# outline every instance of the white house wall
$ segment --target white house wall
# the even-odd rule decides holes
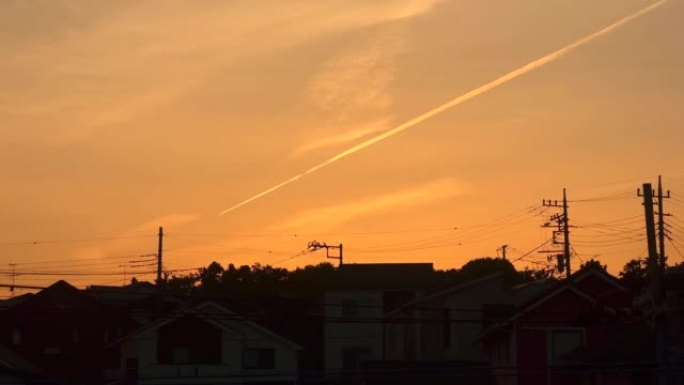
[[[142,334],[122,345],[122,351],[124,358],[137,358],[139,363],[139,384],[144,385],[179,384],[216,384],[274,382],[294,382],[297,374],[298,364],[298,351],[288,344],[270,338],[265,338],[263,333],[240,325],[233,325],[243,329],[236,333],[231,331],[222,330],[222,363],[217,365],[157,365],[157,329]],[[275,350],[275,368],[267,370],[251,370],[243,369],[243,350],[247,348],[266,348]]]
[[[376,290],[346,290],[344,291],[333,291],[327,292],[325,298],[326,308],[325,313],[326,317],[325,326],[325,368],[327,372],[335,372],[343,370],[344,349],[365,348],[369,350],[369,359],[381,359],[383,351],[383,325],[381,321],[383,316],[383,292]],[[353,300],[358,303],[357,313],[354,317],[344,317],[342,304],[344,300]],[[350,322],[359,320],[364,320],[361,322]],[[344,322],[345,318],[351,321]]]

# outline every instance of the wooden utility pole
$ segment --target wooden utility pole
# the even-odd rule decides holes
[[[162,281],[162,277],[163,245],[163,238],[164,234],[163,231],[163,227],[159,227],[158,238],[157,264],[157,277],[156,281],[157,285],[161,285]]]
[[[648,250],[647,271],[648,271],[650,286],[654,294],[658,292],[659,288],[659,261],[657,245],[653,206],[653,191],[651,183],[643,183],[643,190],[638,190],[638,196],[643,197],[643,201],[646,226],[646,234]]]
[[[667,195],[663,195],[662,176],[658,176],[658,181],[658,225],[659,247],[659,261],[660,269],[664,270],[666,267],[667,259],[665,251],[665,238],[666,238],[664,217],[670,215],[664,213],[664,207],[663,203],[664,199],[670,198],[670,191],[667,191]]]
[[[502,254],[502,259],[506,260],[507,258],[507,250],[508,246],[507,244],[503,244],[500,249]]]
[[[568,203],[566,190],[564,187],[562,203],[555,200],[543,200],[543,206],[550,207],[562,208],[562,214],[555,214],[549,218],[552,222],[556,222],[557,228],[553,233],[553,243],[556,244],[563,243],[563,253],[558,256],[558,270],[560,271],[565,270],[566,278],[570,278],[572,272],[571,269],[571,250],[569,228]],[[556,234],[563,234],[563,242],[558,242],[556,238]],[[550,227],[551,223],[547,223],[543,227]]]
[[[127,284],[127,280],[126,269],[127,265],[125,264],[119,265],[123,270],[123,286],[126,286]]]
[[[14,298],[16,287],[16,263],[10,263],[9,265],[12,269],[11,273],[12,283],[10,289],[10,296]]]
[[[569,234],[568,204],[567,199],[566,189],[564,187],[563,192],[563,218],[564,226],[563,224],[564,240],[564,250],[566,273],[566,278],[570,279],[571,273],[571,252]]]

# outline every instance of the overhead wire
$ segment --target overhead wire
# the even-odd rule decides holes
[[[66,239],[38,240],[28,241],[30,240],[22,241],[0,241],[0,246],[27,245],[37,245],[50,244],[71,243],[93,242],[106,241],[110,241],[126,239],[145,238],[156,237],[152,235],[132,235],[130,236],[121,236],[99,237],[88,238]]]

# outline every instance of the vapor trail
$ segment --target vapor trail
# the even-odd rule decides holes
[[[286,180],[233,206],[219,213],[219,215],[224,215],[286,186],[306,176],[364,149],[402,132],[420,123],[478,96],[548,64],[562,57],[580,47],[601,36],[609,33],[638,18],[664,4],[668,0],[660,0],[655,3],[639,11],[621,19],[600,30],[578,40],[568,45],[529,63],[502,76],[451,100],[393,128],[354,146],[305,171]]]

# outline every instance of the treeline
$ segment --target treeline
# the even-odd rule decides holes
[[[340,271],[330,263],[311,265],[291,270],[280,267],[258,264],[237,266],[230,264],[225,267],[216,261],[190,274],[166,276],[163,283],[166,289],[177,295],[188,296],[217,296],[231,298],[247,298],[257,296],[266,296],[273,297],[286,295],[294,297],[309,298],[318,296],[338,283]],[[519,284],[541,279],[557,279],[557,273],[547,268],[534,269],[528,268],[517,270],[510,261],[499,258],[480,258],[469,261],[459,269],[435,270],[429,280],[429,289],[437,290],[453,286],[494,273],[503,273],[511,284]],[[644,260],[633,259],[627,263],[619,274],[619,278],[625,286],[636,292],[640,291],[646,283],[646,264]],[[595,260],[590,260],[581,264],[579,268],[595,267],[606,270],[607,266]],[[144,284],[133,278],[131,285]]]
[[[166,276],[163,283],[166,289],[177,295],[192,296],[211,296],[232,297],[273,296],[314,297],[320,295],[327,289],[333,288],[338,281],[339,269],[329,263],[310,265],[293,270],[260,264],[236,266],[232,264],[224,266],[217,262],[212,263],[190,274]],[[469,261],[459,269],[435,270],[429,280],[429,289],[437,290],[453,286],[494,273],[503,273],[511,284],[519,284],[541,279],[555,279],[553,270],[545,268],[536,269],[526,268],[518,271],[510,261],[499,258],[480,258]],[[646,263],[642,260],[631,260],[624,267],[619,276],[624,285],[635,291],[640,291],[646,281]],[[580,269],[592,266],[607,269],[607,266],[595,260],[590,260],[580,265]],[[132,284],[140,284],[134,277]]]

